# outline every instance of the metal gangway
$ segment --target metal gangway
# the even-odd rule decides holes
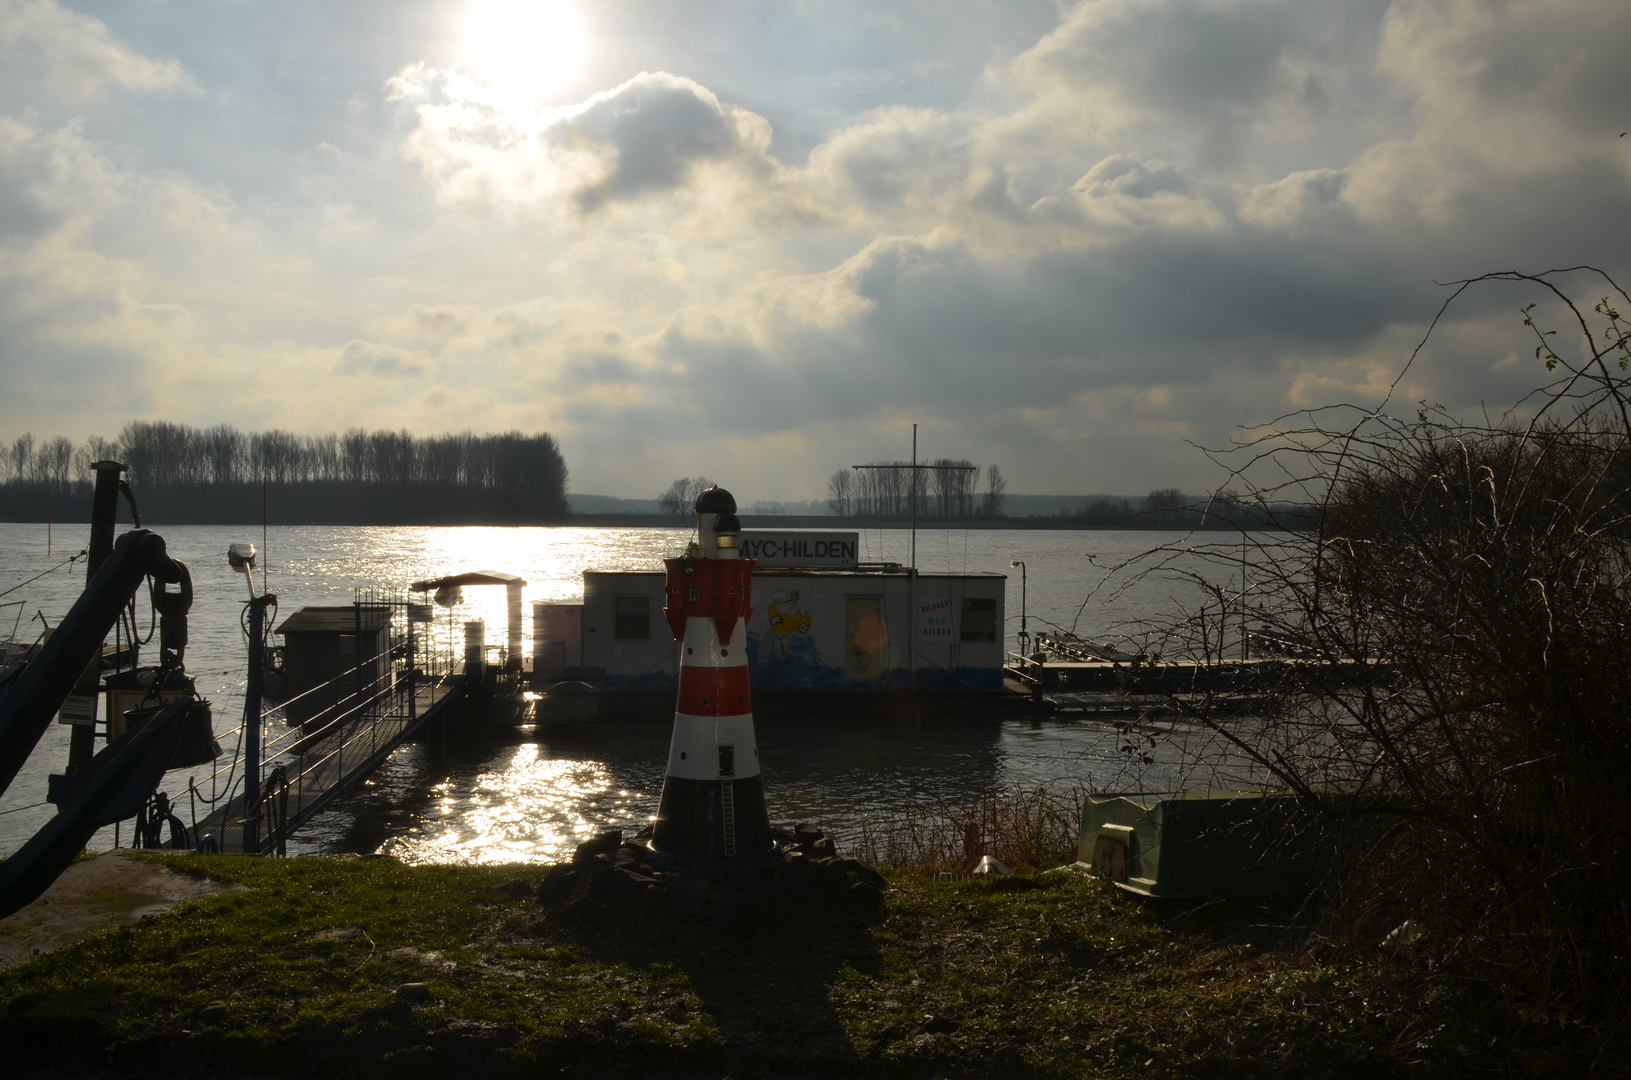
[[[438,648],[433,632],[418,635],[402,601],[371,599],[356,605],[360,612],[385,610],[391,631],[387,664],[369,658],[321,683],[261,711],[257,785],[246,785],[241,772],[246,763],[238,753],[211,778],[217,788],[225,789],[211,813],[196,822],[191,833],[200,850],[239,854],[285,854],[288,836],[344,794],[426,726],[445,715],[464,696],[465,683],[451,647]],[[307,698],[334,698],[333,703],[267,737],[281,724],[290,707]],[[251,787],[259,793],[250,802],[243,790]],[[188,794],[197,796],[199,784]]]

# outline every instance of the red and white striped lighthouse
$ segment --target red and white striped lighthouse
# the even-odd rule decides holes
[[[667,568],[665,615],[676,639],[682,641],[678,697],[669,760],[651,845],[660,855],[707,860],[752,858],[770,853],[774,847],[764,797],[752,712],[745,623],[751,612],[751,579],[755,561],[739,558],[740,527],[731,493],[715,486],[704,490],[695,503],[702,556],[664,560]]]

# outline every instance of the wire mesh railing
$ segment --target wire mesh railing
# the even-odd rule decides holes
[[[213,787],[225,772],[227,799],[194,826],[200,847],[243,853],[284,853],[288,835],[378,765],[462,684],[452,636],[426,631],[425,606],[408,603],[401,595],[359,591],[353,600],[355,662],[263,709],[251,722],[259,724],[261,756],[255,766],[256,798],[245,799],[242,753],[218,768],[210,780]],[[241,734],[242,726],[224,734],[229,738]]]

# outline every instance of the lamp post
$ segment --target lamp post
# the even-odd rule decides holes
[[[253,585],[253,570],[257,564],[257,552],[252,544],[233,543],[228,548],[228,559],[231,570],[245,574],[248,593],[248,653],[242,752],[243,782],[244,786],[241,849],[244,854],[259,854],[259,831],[258,806],[260,801],[262,712],[264,685],[264,646],[266,606],[276,598],[264,592],[257,597]]]
[[[1027,626],[1027,580],[1026,567],[1023,560],[1010,562],[1011,568],[1020,568],[1022,573],[1022,619],[1021,628],[1017,636],[1020,653],[1024,655],[1028,655],[1029,636]]]

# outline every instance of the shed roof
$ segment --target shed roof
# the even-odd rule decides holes
[[[333,633],[338,634],[355,633],[358,625],[358,612],[354,605],[337,606],[306,606],[295,612],[274,630],[278,634],[301,633]],[[391,620],[391,609],[385,605],[363,605],[360,613],[362,630],[375,631],[388,627]]]
[[[441,578],[413,583],[410,589],[421,592],[436,590],[447,587],[473,585],[526,585],[526,581],[518,576],[494,570],[478,570],[452,575]]]

